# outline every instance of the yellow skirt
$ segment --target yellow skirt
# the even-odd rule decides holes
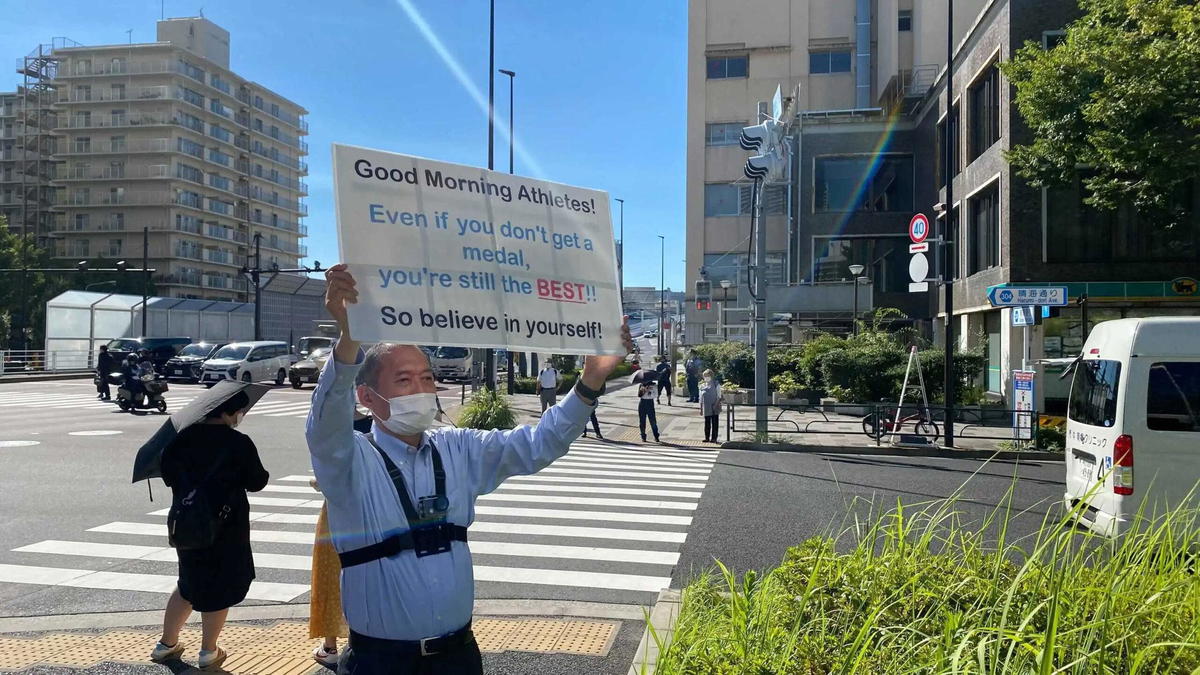
[[[348,637],[348,628],[345,622],[340,601],[340,561],[332,544],[327,515],[327,508],[323,504],[318,520],[312,558],[312,590],[310,596],[310,608],[309,631],[310,638],[341,637]]]

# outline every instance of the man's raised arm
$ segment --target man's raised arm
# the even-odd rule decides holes
[[[306,428],[306,437],[315,474],[327,499],[334,502],[353,490],[353,458],[356,451],[356,442],[353,429],[355,379],[358,371],[359,344],[350,337],[345,305],[358,301],[354,281],[343,263],[330,267],[326,274],[327,286],[325,306],[338,325],[339,335],[332,354],[321,374],[314,392]]]

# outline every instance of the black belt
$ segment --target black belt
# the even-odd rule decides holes
[[[470,621],[462,628],[442,636],[415,640],[397,640],[372,637],[350,630],[349,643],[351,648],[386,652],[409,656],[417,655],[430,656],[455,650],[475,642]]]
[[[420,558],[437,550],[442,541],[467,541],[467,528],[455,524],[444,523],[433,526],[423,527],[392,535],[377,543],[338,554],[342,569],[393,556],[405,550],[414,549]]]

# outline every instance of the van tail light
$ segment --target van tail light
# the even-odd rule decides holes
[[[1134,465],[1133,442],[1131,435],[1121,435],[1116,440],[1113,447],[1114,465],[1112,476],[1114,493],[1120,495],[1132,495],[1134,491]]]

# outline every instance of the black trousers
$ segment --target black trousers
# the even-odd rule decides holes
[[[705,431],[705,440],[716,441],[718,440],[719,427],[719,415],[704,415]]]
[[[97,393],[101,395],[105,399],[111,399],[111,393],[110,386],[107,380],[107,373],[99,373],[99,383],[97,386]]]
[[[427,656],[400,654],[390,650],[348,645],[341,657],[337,671],[339,675],[483,675],[482,660],[477,643],[473,640],[468,644],[449,652]]]
[[[592,411],[590,418],[590,422],[597,437],[602,437],[595,411]],[[587,426],[585,423],[584,433],[585,437],[587,433]]]
[[[639,426],[642,438],[646,439],[646,425],[648,419],[655,439],[659,440],[659,431],[657,425],[654,401],[651,399],[640,399],[638,408],[639,418]]]
[[[688,391],[689,402],[697,402],[699,398],[699,380],[689,375],[686,379],[686,383]]]

